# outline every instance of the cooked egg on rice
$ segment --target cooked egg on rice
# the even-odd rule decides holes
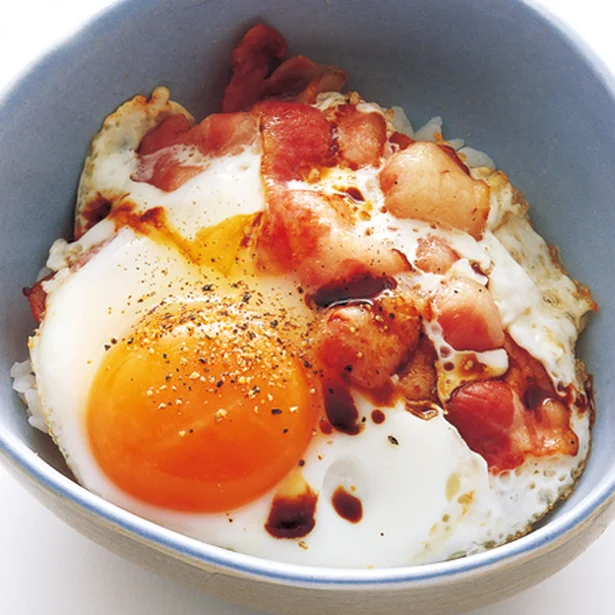
[[[401,108],[385,109],[353,93],[342,94],[346,73],[296,55],[271,66],[287,53],[285,40],[272,28],[260,25],[248,31],[233,53],[233,76],[223,98],[222,111],[198,122],[162,88],[127,102],[106,119],[86,159],[78,191],[74,241],[56,240],[41,279],[25,292],[39,325],[29,341],[30,360],[13,368],[14,387],[28,404],[31,425],[50,432],[80,484],[123,508],[203,541],[252,555],[291,563],[338,567],[391,567],[438,561],[473,554],[521,536],[572,489],[589,455],[592,401],[583,365],[575,357],[575,344],[588,312],[597,309],[587,289],[567,277],[555,251],[534,231],[527,216],[527,203],[485,154],[443,137],[440,117],[415,132]]]

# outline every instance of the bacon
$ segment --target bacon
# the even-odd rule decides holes
[[[407,269],[407,262],[395,251],[369,242],[352,232],[352,213],[348,201],[340,195],[327,195],[309,190],[291,190],[278,186],[268,188],[268,209],[263,221],[257,245],[260,269],[278,273],[294,271],[302,284],[313,289],[317,289],[328,283],[338,283],[351,279],[358,274],[363,275],[368,274],[375,278],[394,275]]]
[[[231,57],[233,75],[224,93],[222,104],[222,111],[226,113],[246,110],[259,100],[263,83],[274,61],[283,59],[287,53],[287,43],[277,30],[260,23],[248,31],[234,50]]]
[[[447,244],[445,240],[437,236],[431,235],[425,238],[419,238],[417,247],[415,265],[424,272],[438,274],[445,274],[450,268],[459,258],[458,254]]]
[[[258,104],[254,111],[259,116],[263,145],[263,159],[262,166],[263,174],[272,181],[306,180],[313,171],[332,164],[334,159],[332,128],[320,111],[303,103],[274,101]]]
[[[269,98],[294,98],[296,102],[311,104],[315,103],[318,94],[330,91],[341,91],[347,79],[347,73],[338,67],[318,64],[304,56],[298,55],[286,60],[263,82],[258,99],[263,100]]]
[[[337,143],[341,160],[345,162],[352,170],[367,166],[378,166],[382,160],[384,148],[387,136],[387,130],[385,118],[378,112],[364,112],[357,109],[356,105],[345,104],[336,109],[334,122],[336,126],[337,138]]]
[[[47,294],[43,287],[43,283],[53,278],[56,272],[52,272],[43,278],[35,282],[31,288],[23,288],[22,292],[27,299],[29,303],[32,314],[38,323],[42,322],[45,314]]]
[[[438,322],[442,328],[445,340],[457,350],[465,350],[484,351],[502,347],[505,339],[500,314],[488,289],[477,282],[468,278],[453,278],[446,281],[435,295],[432,301],[432,308]]]
[[[394,132],[389,138],[390,143],[397,145],[400,151],[405,149],[415,142],[415,141],[408,136],[400,132]]]
[[[144,136],[137,151],[142,156],[150,155],[162,149],[174,146],[181,143],[185,136],[192,128],[192,124],[184,114],[177,114],[169,117],[164,120]]]
[[[578,438],[570,426],[570,411],[565,401],[557,394],[549,376],[541,363],[520,347],[510,337],[506,337],[505,348],[509,356],[510,367],[504,379],[513,389],[528,412],[526,423],[531,433],[533,442],[532,453],[538,456],[559,453],[567,455],[575,455],[578,449]]]
[[[300,55],[289,58],[283,62],[267,77],[273,64],[287,55],[287,45],[282,36],[273,28],[260,24],[248,31],[233,52],[231,59],[233,68],[233,76],[225,91],[222,106],[222,112],[235,112],[249,109],[258,102],[270,98],[288,98],[309,104],[314,103],[318,94],[325,91],[340,91],[347,80],[347,73],[338,67],[318,64],[306,57]]]
[[[391,275],[407,268],[407,264],[400,255],[387,248],[370,244],[352,233],[353,215],[349,201],[342,196],[326,195],[311,190],[290,190],[286,184],[289,180],[311,181],[319,176],[322,168],[333,163],[335,158],[331,125],[320,111],[305,104],[293,102],[269,101],[255,106],[254,113],[260,121],[263,149],[262,171],[266,180],[268,205],[258,243],[261,268],[276,272],[296,271],[302,284],[316,288],[331,281],[338,281],[353,275],[358,271],[372,273],[376,276]]]
[[[255,118],[247,113],[234,113],[230,114],[212,114],[192,128],[183,115],[170,116],[144,137],[139,148],[140,166],[131,179],[149,183],[165,191],[173,191],[206,168],[210,161],[215,158],[238,153],[253,143],[258,137],[258,128]]]
[[[576,455],[578,451],[578,438],[570,426],[570,410],[563,399],[558,396],[544,367],[508,337],[505,345],[509,355],[510,368],[503,380],[491,380],[471,383],[456,391],[447,406],[447,419],[456,427],[470,448],[485,458],[491,470],[495,473],[517,467],[529,456],[540,457],[557,454]]]
[[[470,172],[469,168],[459,156],[456,150],[451,146],[444,142],[439,142],[438,145],[441,151],[445,153],[459,168],[462,172],[469,176],[470,176]]]
[[[314,77],[302,93],[297,96],[297,101],[313,105],[316,101],[318,94],[325,92],[340,92],[348,78],[348,74],[339,67],[326,65],[320,65],[320,73]]]
[[[402,218],[412,218],[465,231],[477,239],[482,234],[489,212],[490,204],[489,187],[482,181],[471,178],[451,156],[449,151],[431,142],[415,142],[402,151],[393,154],[387,161],[380,174],[380,185],[385,197],[385,206],[393,215]]]
[[[462,437],[471,449],[483,457],[492,471],[497,472],[516,467],[522,463],[525,457],[523,450],[518,449],[511,437],[516,412],[513,391],[507,383],[497,380],[472,382],[456,391],[447,406],[447,420],[456,427]]]
[[[275,97],[283,98],[288,97],[290,98],[298,96],[306,90],[314,78],[321,74],[322,67],[305,56],[298,55],[287,59],[264,81],[261,87],[258,98],[260,100]]]
[[[320,324],[315,343],[320,362],[336,375],[342,377],[351,384],[365,389],[376,390],[381,389],[389,382],[390,378],[415,350],[419,341],[420,327],[420,317],[411,300],[406,297],[395,296],[384,296],[371,304],[357,304],[330,308]]]

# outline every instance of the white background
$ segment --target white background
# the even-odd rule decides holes
[[[0,615],[107,615],[111,613],[121,615],[254,615],[253,611],[223,604],[154,576],[96,546],[56,519],[18,485],[4,470],[0,467]],[[615,524],[586,553],[557,575],[513,599],[476,611],[471,615],[575,615],[579,614],[608,615],[615,613]],[[44,50],[76,29],[81,20],[108,4],[112,0],[2,0],[0,39],[0,90],[18,72]],[[609,0],[541,0],[571,24],[615,71],[615,41]]]

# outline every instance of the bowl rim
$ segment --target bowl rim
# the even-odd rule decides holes
[[[231,574],[267,582],[311,588],[320,587],[357,590],[378,587],[398,587],[447,581],[484,572],[497,566],[532,557],[570,535],[615,498],[615,466],[585,498],[563,514],[517,540],[484,552],[449,561],[395,568],[364,569],[305,566],[275,561],[230,551],[189,537],[142,518],[107,501],[86,489],[48,464],[24,443],[0,425],[0,453],[12,466],[48,492],[65,499],[83,512],[99,517],[120,532],[127,534],[177,558],[206,566],[213,566]],[[517,4],[528,11],[585,62],[587,70],[601,83],[615,103],[615,77],[594,50],[566,23],[537,0],[516,0]],[[94,22],[113,19],[134,0],[117,0],[81,23],[78,30],[42,53],[37,60],[29,64],[0,91],[0,108],[24,79],[51,56],[82,36],[85,28]]]

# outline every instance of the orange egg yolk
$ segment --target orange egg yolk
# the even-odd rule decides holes
[[[136,333],[110,347],[93,384],[86,413],[87,430],[93,454],[106,475],[125,492],[147,503],[169,509],[198,512],[224,512],[251,502],[272,488],[297,465],[311,438],[319,409],[318,394],[291,345],[286,345],[265,321],[251,318],[242,311],[239,321],[224,311],[176,307],[157,311],[139,326]]]

